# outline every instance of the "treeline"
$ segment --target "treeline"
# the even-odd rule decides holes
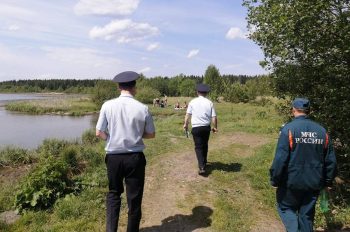
[[[0,82],[0,92],[17,92],[15,93],[22,92],[54,92],[77,93],[93,93],[95,84],[96,86],[97,79],[90,80],[92,79],[79,80],[75,79],[50,79],[44,80],[36,79],[34,80],[15,80]]]
[[[209,65],[203,76],[188,76],[181,74],[172,78],[159,76],[151,78],[146,78],[143,74],[137,82],[137,93],[136,98],[140,101],[147,104],[152,103],[153,99],[166,96],[171,97],[176,97],[180,96],[185,97],[192,97],[196,96],[196,92],[195,88],[197,83],[206,83],[211,87],[210,98],[215,101],[224,101],[237,103],[242,102],[250,102],[255,100],[260,96],[273,96],[273,78],[267,75],[254,76],[240,75],[220,75],[219,70],[213,65]],[[99,80],[96,84],[92,99],[99,107],[105,101],[114,97],[118,96],[118,92],[116,91],[117,85],[109,80]]]

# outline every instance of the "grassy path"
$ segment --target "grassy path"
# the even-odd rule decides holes
[[[186,147],[182,152],[168,153],[147,167],[147,173],[143,206],[143,220],[141,226],[141,232],[162,232],[177,231],[181,232],[200,231],[269,231],[284,231],[279,222],[272,213],[259,206],[255,191],[251,187],[241,162],[236,162],[253,156],[256,149],[270,142],[270,138],[244,133],[235,133],[231,134],[221,134],[213,135],[210,142],[208,175],[204,177],[197,174],[197,163],[193,148]],[[125,231],[125,223],[121,222],[121,231]],[[172,141],[176,144],[176,140]]]

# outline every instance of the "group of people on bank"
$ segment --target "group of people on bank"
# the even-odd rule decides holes
[[[336,175],[336,161],[332,141],[325,129],[315,122],[309,119],[310,102],[303,98],[297,98],[292,102],[294,120],[281,128],[274,160],[270,169],[271,185],[276,188],[278,212],[288,232],[293,231],[312,232],[315,212],[315,206],[320,190],[325,188],[329,190]],[[121,201],[121,195],[124,191],[124,180],[126,187],[126,194],[128,206],[128,217],[127,232],[138,232],[141,218],[141,207],[144,185],[146,160],[143,153],[144,147],[143,139],[150,139],[155,137],[155,128],[152,116],[149,111],[147,106],[134,99],[136,92],[136,80],[140,77],[136,72],[126,71],[115,76],[113,81],[118,83],[121,94],[118,98],[112,99],[104,103],[101,108],[99,117],[96,127],[96,136],[106,141],[105,152],[109,190],[106,197],[107,211],[106,229],[108,232],[117,231]],[[198,174],[203,176],[206,172],[208,153],[208,143],[210,132],[217,133],[217,116],[212,102],[206,97],[211,88],[204,84],[198,84],[196,88],[198,97],[188,103],[184,120],[183,129],[187,131],[191,121],[192,131],[198,165]]]

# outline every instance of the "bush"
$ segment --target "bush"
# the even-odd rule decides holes
[[[77,157],[78,153],[76,149],[77,148],[71,147],[67,147],[61,152],[60,157],[61,155],[64,162],[64,163],[68,165],[68,167],[74,170],[78,170],[78,159]]]
[[[238,83],[233,83],[235,84],[230,84],[230,86],[226,86],[223,94],[225,101],[236,103],[242,102],[244,103],[249,102],[250,98],[247,91],[246,86]]]
[[[84,146],[80,152],[81,156],[81,158],[86,161],[91,165],[89,166],[95,167],[103,163],[104,161],[104,157],[102,154],[91,148],[84,148]]]
[[[45,159],[49,157],[58,157],[64,148],[68,146],[68,141],[55,139],[45,139],[42,144],[38,149],[38,152],[41,158]]]
[[[119,91],[116,84],[114,82],[105,80],[99,80],[96,85],[92,97],[92,101],[100,108],[105,101],[116,97],[119,95]]]
[[[18,211],[22,211],[24,209],[44,209],[49,207],[53,205],[57,199],[63,196],[68,193],[73,192],[73,183],[68,177],[68,166],[60,159],[51,158],[43,162],[27,176],[25,180],[21,184],[18,192],[15,197],[15,206]]]
[[[154,99],[160,96],[161,95],[159,91],[150,87],[146,86],[143,87],[137,90],[136,99],[140,101],[145,104],[152,104]]]

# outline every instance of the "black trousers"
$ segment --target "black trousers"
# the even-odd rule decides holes
[[[106,154],[106,162],[109,185],[109,191],[106,198],[107,210],[106,232],[116,232],[118,227],[119,214],[121,205],[121,195],[124,191],[123,179],[125,179],[127,203],[128,205],[128,219],[127,232],[138,232],[142,213],[141,212],[141,207],[144,187],[145,171],[146,161],[143,152],[137,153],[115,154]]]
[[[210,134],[211,129],[210,126],[204,126],[200,127],[193,127],[191,133],[192,133],[195,145],[195,150],[198,162],[198,165],[200,169],[205,167],[207,163],[208,146],[208,142]]]

